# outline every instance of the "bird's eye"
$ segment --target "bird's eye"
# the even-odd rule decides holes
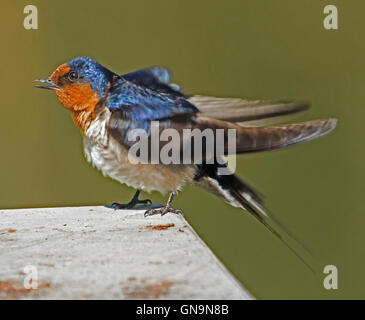
[[[79,74],[75,71],[71,71],[70,73],[69,71],[68,78],[71,82],[73,82],[79,79]]]

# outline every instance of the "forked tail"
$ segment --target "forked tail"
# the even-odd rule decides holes
[[[314,273],[319,270],[319,264],[308,249],[282,225],[278,219],[274,217],[271,213],[263,207],[261,198],[258,193],[234,175],[219,175],[218,172],[219,165],[215,164],[205,164],[200,167],[200,176],[196,176],[195,184],[220,197],[233,206],[242,208],[250,213],[279,239]]]

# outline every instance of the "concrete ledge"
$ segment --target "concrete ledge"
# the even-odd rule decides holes
[[[0,299],[251,299],[250,295],[230,274],[200,239],[182,216],[173,214],[143,218],[144,210],[114,210],[103,207],[72,207],[68,208],[22,209],[0,211]],[[38,289],[25,289],[24,280],[37,273],[38,279]]]

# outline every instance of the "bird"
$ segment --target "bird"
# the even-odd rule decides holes
[[[223,157],[228,154],[227,147],[227,133],[230,128],[236,131],[235,154],[243,154],[276,150],[324,136],[336,128],[337,120],[333,118],[281,125],[271,125],[278,120],[308,109],[309,103],[301,101],[267,101],[263,100],[251,101],[239,98],[221,98],[198,95],[188,95],[176,84],[171,82],[171,72],[163,67],[155,66],[120,75],[113,72],[89,57],[78,57],[58,66],[49,78],[35,80],[42,83],[36,87],[53,91],[62,105],[71,112],[73,122],[80,129],[83,139],[84,152],[86,159],[106,176],[134,188],[136,192],[128,203],[113,203],[110,207],[116,209],[131,209],[139,204],[146,205],[152,204],[150,199],[138,199],[141,191],[151,192],[156,191],[169,195],[166,205],[159,208],[151,208],[144,212],[146,217],[157,214],[178,213],[183,211],[171,207],[174,195],[187,184],[195,185],[219,197],[229,204],[248,212],[274,234],[298,257],[311,269],[313,269],[300,252],[304,247],[264,205],[261,194],[229,170],[227,174],[221,174],[221,169],[228,169]],[[132,130],[139,129],[146,131],[148,141],[151,142],[152,123],[159,121],[160,130],[173,129],[180,133],[187,129],[221,129],[224,133],[224,154],[214,155],[204,151],[199,162],[162,164],[149,161],[142,163],[132,163],[129,158],[129,153],[135,142],[129,140]],[[184,149],[186,142],[180,139],[174,147],[180,151]]]

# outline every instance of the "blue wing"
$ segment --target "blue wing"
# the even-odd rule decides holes
[[[156,66],[158,67],[153,67],[139,70],[121,76],[123,77],[130,81],[136,80],[139,81],[145,81],[146,78],[153,79],[165,84],[169,84],[169,83],[171,79],[171,74],[169,70],[163,67],[160,67]]]
[[[183,97],[154,90],[147,87],[140,86],[131,81],[127,81],[124,77],[120,77],[113,82],[113,83],[105,99],[105,105],[112,111],[121,110],[121,115],[124,119],[135,120],[143,120],[143,121],[164,119],[179,116],[185,116],[197,114],[198,109]]]
[[[170,83],[171,78],[171,74],[169,70],[163,67],[153,67],[149,68],[143,69],[123,75],[121,77],[138,85],[144,87],[164,93],[173,94],[173,95],[185,97],[185,94],[183,93],[178,85]]]
[[[122,144],[129,147],[135,143],[127,140],[130,130],[137,129],[144,129],[150,136],[151,128],[151,121],[155,121],[159,120],[163,128],[168,128],[172,123],[184,121],[189,122],[195,115],[199,111],[196,107],[183,97],[179,95],[154,90],[148,87],[137,85],[135,82],[126,80],[125,76],[121,76],[114,81],[107,94],[104,101],[105,105],[112,113],[109,123],[108,130],[110,134]]]

